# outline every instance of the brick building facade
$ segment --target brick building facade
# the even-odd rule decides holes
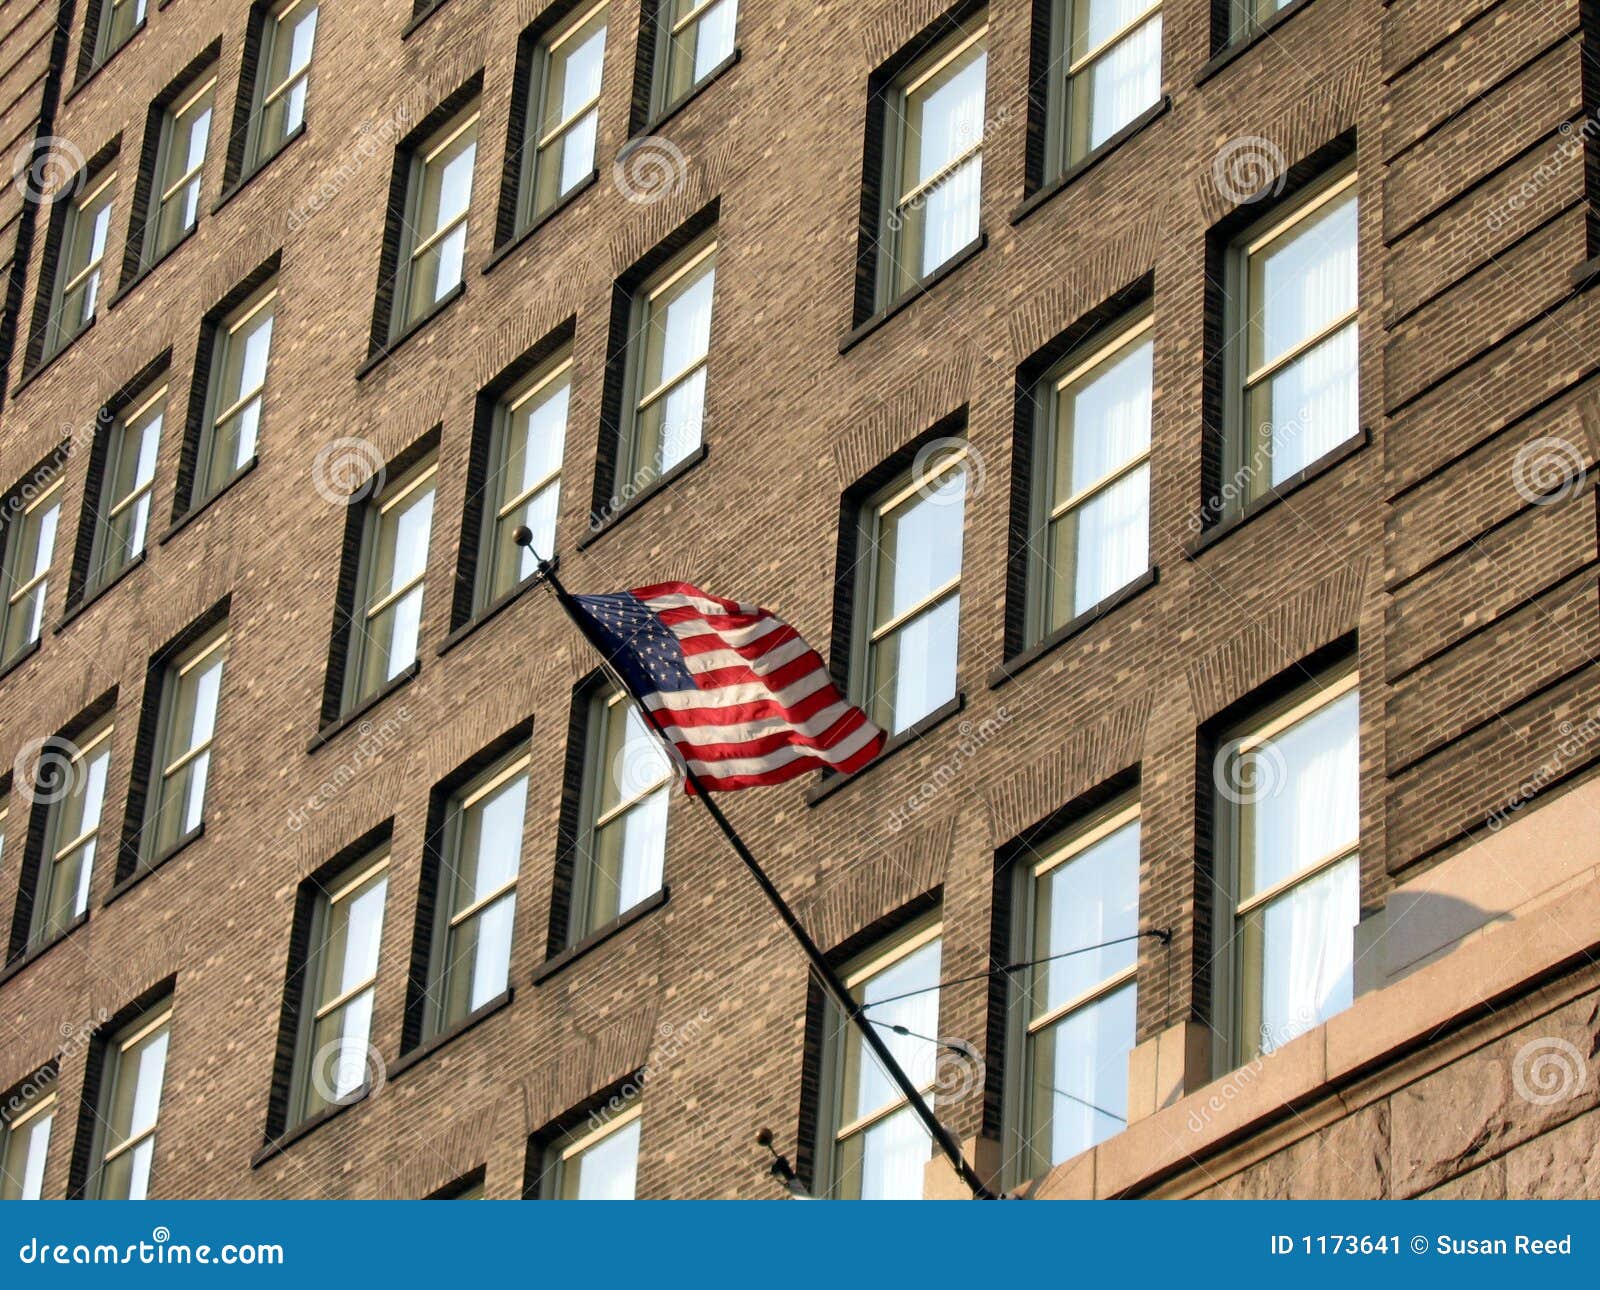
[[[554,541],[568,586],[599,592],[678,578],[769,605],[815,642],[856,697],[876,640],[863,589],[886,499],[911,470],[960,458],[959,646],[950,694],[917,671],[924,707],[866,771],[726,798],[727,810],[826,948],[850,971],[936,926],[936,1104],[979,1167],[1006,1188],[1042,1196],[1592,1194],[1600,1133],[1600,847],[1595,358],[1595,14],[1580,0],[1174,0],[1122,6],[1107,22],[1159,49],[1156,94],[1085,143],[1073,112],[1099,36],[1063,37],[1074,7],[1045,0],[680,5],[612,0],[605,13],[593,157],[546,202],[530,179],[578,121],[540,115],[555,40],[596,30],[587,3],[323,0],[303,66],[288,44],[297,7],[166,0],[21,5],[3,45],[7,154],[25,149],[1,214],[14,263],[0,343],[0,460],[12,619],[43,609],[5,648],[0,753],[7,789],[0,913],[14,911],[0,990],[0,1078],[11,1149],[50,1115],[33,1176],[44,1196],[103,1193],[132,1166],[155,1196],[353,1197],[547,1193],[597,1132],[634,1125],[639,1196],[781,1196],[754,1136],[763,1125],[819,1193],[852,1151],[836,1034],[795,948],[695,802],[670,793],[661,879],[615,913],[583,894],[605,814],[594,808],[593,655],[537,585],[493,583],[495,425],[557,379],[566,399]],[[1352,905],[1324,953],[1351,995],[1263,1040],[1273,990],[1239,965],[1252,932],[1227,819],[1252,805],[1223,781],[1261,729],[1358,694],[1350,838],[1327,852]],[[1019,1016],[1019,871],[1120,818],[1136,818],[1136,953],[1106,969],[1129,1009],[1126,1042],[1085,1059],[1120,1100],[1070,1153],[1021,1138],[1029,1018]],[[1133,327],[1149,347],[1148,570],[1038,621],[1039,391]],[[1357,272],[1347,320],[1310,338],[1352,347],[1352,427],[1283,475],[1241,463],[1238,435],[1281,359],[1239,354],[1252,260],[1308,210],[1348,211]],[[652,370],[639,309],[673,307],[715,265],[692,443],[639,452],[652,398],[684,375]],[[980,108],[956,165],[902,191],[894,111],[930,75],[976,65]],[[369,971],[316,993],[327,908],[381,874],[382,935]],[[524,786],[511,879],[455,893],[459,839],[506,782]],[[358,1004],[371,1043],[309,1093],[312,1015],[347,1019]],[[371,594],[372,546],[427,496],[420,562]],[[459,927],[510,957],[454,1003],[437,962]],[[936,258],[931,221],[973,184],[977,230]],[[110,566],[101,527],[143,497],[149,538]],[[160,1065],[158,1113],[115,1105],[146,1057]],[[468,147],[469,204],[417,194]],[[175,740],[173,712],[216,677],[214,716]],[[148,468],[114,470],[164,390]],[[419,599],[414,664],[392,655]],[[70,244],[107,207],[87,262]],[[1291,749],[1249,772],[1297,775]],[[675,62],[685,30],[712,52]],[[930,1162],[927,1194],[959,1190]],[[40,885],[70,863],[69,896]],[[27,533],[53,511],[54,545]]]

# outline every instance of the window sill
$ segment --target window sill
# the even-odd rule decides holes
[[[485,1020],[510,1005],[514,997],[514,987],[508,987],[501,994],[491,999],[450,1027],[426,1040],[409,1052],[402,1055],[387,1068],[387,1079],[394,1080]]]
[[[68,925],[47,940],[27,950],[23,954],[0,969],[0,984],[5,983],[42,958],[52,949],[61,943],[88,920],[90,913],[86,910],[71,921]]]
[[[415,11],[402,30],[400,36],[402,41],[406,40],[435,14],[445,6],[446,0],[433,0],[421,9]]]
[[[1313,0],[1292,0],[1292,2],[1263,22],[1254,25],[1247,35],[1231,39],[1230,43],[1214,54],[1195,75],[1194,82],[1196,88],[1203,85],[1239,58],[1278,32],[1281,27],[1311,4]]]
[[[480,272],[487,274],[500,263],[521,248],[539,231],[552,221],[599,181],[600,172],[597,168],[565,194],[553,205],[534,219],[524,228],[514,234],[510,240],[495,250]]]
[[[0,680],[2,680],[20,667],[40,649],[42,637],[33,640],[10,659],[0,664]]]
[[[203,819],[201,824],[147,863],[141,863],[130,873],[116,882],[103,900],[102,907],[108,906],[137,886],[145,879],[169,863],[205,835],[205,823]]]
[[[824,771],[820,782],[807,792],[806,801],[807,806],[814,806],[845,787],[857,781],[901,750],[918,742],[934,729],[964,709],[966,701],[964,692],[958,691],[955,697],[926,715],[898,734],[890,737],[877,757],[853,773],[847,776],[831,771]]]
[[[843,354],[929,293],[935,286],[953,274],[985,248],[988,241],[987,233],[981,231],[978,237],[927,276],[908,287],[896,301],[861,322],[839,341],[839,353]]]
[[[12,398],[16,397],[62,357],[86,334],[94,327],[99,315],[96,313],[72,336],[57,346],[55,350],[39,360],[37,364],[23,372],[12,392]]]
[[[639,138],[655,134],[681,113],[729,70],[741,60],[742,52],[737,45],[728,56],[707,72],[705,76],[674,102],[653,113],[640,128],[631,134],[630,138]]]
[[[577,551],[583,551],[603,536],[617,527],[643,507],[646,503],[666,489],[708,458],[708,446],[703,442],[696,451],[629,498],[620,506],[612,511],[596,526],[592,514],[590,530],[576,545]]]
[[[227,493],[256,468],[260,457],[253,455],[211,494],[176,518],[164,533],[157,540],[157,546],[163,546],[200,516],[208,511]]]
[[[145,564],[148,553],[147,546],[113,575],[86,593],[74,604],[69,605],[61,618],[54,626],[53,633],[59,634],[133,572]]]
[[[1159,566],[1152,565],[1137,577],[1083,612],[1037,643],[1005,661],[989,676],[988,689],[996,689],[1013,680],[1024,671],[1159,582]]]
[[[1162,95],[1160,99],[1099,145],[1023,200],[1010,217],[1010,225],[1016,225],[1094,168],[1168,112],[1173,104],[1170,96]]]
[[[227,188],[222,193],[211,208],[211,214],[216,214],[265,170],[296,141],[305,135],[307,122],[303,121],[292,131],[268,154],[258,159],[252,167],[246,171]]]
[[[336,1118],[351,1107],[365,1101],[372,1093],[372,1085],[364,1083],[337,1102],[301,1122],[277,1137],[268,1141],[251,1157],[250,1169],[256,1169],[284,1152],[323,1125]]]
[[[1338,465],[1367,446],[1371,438],[1369,430],[1364,426],[1359,433],[1323,455],[1261,497],[1249,503],[1242,509],[1205,530],[1184,548],[1185,559],[1192,560],[1286,498],[1333,470]]]
[[[615,918],[565,949],[550,957],[532,975],[532,985],[540,985],[592,951],[610,940],[655,910],[665,905],[670,897],[670,887],[664,883],[661,888]]]
[[[502,613],[541,581],[541,573],[536,571],[480,610],[450,633],[437,647],[436,656],[443,656],[487,623]],[[552,569],[559,569],[559,556],[549,561]]]
[[[102,61],[92,66],[79,78],[75,81],[62,100],[63,105],[70,102],[91,84],[103,69],[107,66],[145,30],[148,22],[147,18],[140,21],[117,48],[109,53]]]
[[[324,726],[308,742],[306,750],[308,754],[314,753],[337,737],[345,730],[357,724],[388,697],[408,684],[420,673],[421,661],[417,658],[404,670],[350,710]]]
[[[426,312],[409,325],[384,347],[371,355],[357,370],[354,378],[360,382],[411,339],[421,332],[464,294],[466,285],[464,278]]]

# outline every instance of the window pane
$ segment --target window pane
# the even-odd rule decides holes
[[[1093,484],[1133,458],[1150,450],[1153,343],[1148,339],[1125,351],[1112,356],[1059,393],[1055,473],[1056,500],[1065,500]]]
[[[938,1045],[918,1036],[935,1036],[938,1030],[939,980],[942,941],[937,937],[893,963],[853,989],[852,993],[875,1021],[888,1049],[919,1089],[933,1081]],[[839,1123],[844,1125],[900,1100],[903,1096],[868,1048],[865,1039],[852,1024],[841,1032],[846,1044]],[[899,1025],[917,1034],[901,1035],[890,1029]]]
[[[320,1004],[330,1003],[374,978],[377,972],[387,890],[387,870],[380,870],[361,884],[357,889],[332,904],[328,912],[328,924],[324,945],[319,949],[322,977],[317,999]]]
[[[667,37],[666,85],[659,107],[666,107],[678,100],[725,61],[733,52],[737,10],[736,0],[722,0],[706,7],[697,19]],[[663,10],[674,24],[696,9],[702,0],[679,0],[676,4]]]
[[[1354,689],[1264,743],[1239,756],[1231,782],[1250,787],[1240,807],[1240,899],[1266,889],[1357,841],[1359,833],[1359,695]]]
[[[161,179],[152,259],[170,249],[195,223],[198,217],[201,188],[200,168],[206,152],[212,113],[213,89],[209,88],[172,117]]]
[[[264,386],[270,355],[274,318],[272,302],[248,314],[232,331],[225,331],[219,343],[219,371],[212,415],[216,418],[207,448],[209,459],[197,501],[214,493],[247,463],[256,451],[261,407],[260,392]]]
[[[305,74],[312,56],[319,7],[303,0],[275,21],[264,38],[268,45],[269,55],[259,91],[263,104],[257,158],[264,157],[304,122],[307,78]]]
[[[40,636],[48,586],[47,573],[52,562],[60,512],[59,491],[52,491],[48,497],[23,512],[20,521],[13,521],[10,563],[3,657],[9,659]]]
[[[1359,859],[1353,855],[1251,913],[1243,920],[1242,937],[1246,992],[1241,1039],[1247,1053],[1269,1052],[1348,1007],[1353,999],[1353,928],[1359,920]]]
[[[1251,257],[1249,292],[1253,307],[1250,362],[1252,369],[1275,360],[1357,308],[1357,199],[1353,188],[1313,216],[1301,222]]]
[[[931,1138],[910,1108],[903,1108],[842,1141],[836,1150],[838,1160],[835,1196],[841,1199],[884,1200],[922,1199],[926,1164],[932,1153]]]
[[[150,1171],[155,1140],[152,1135],[105,1164],[100,1190],[102,1199],[143,1200],[147,1198]]]
[[[906,96],[904,130],[904,168],[902,176],[902,193],[908,193],[946,168],[957,158],[983,140],[986,54],[981,42],[966,51]]]
[[[1094,53],[1094,58],[1077,72],[1072,87],[1070,159],[1076,160],[1101,144],[1158,100],[1160,95],[1162,18],[1159,12],[1106,49],[1100,48],[1112,37],[1154,6],[1150,0],[1091,0],[1078,6],[1081,15],[1074,41],[1073,60]]]
[[[959,577],[966,478],[964,465],[943,473],[929,472],[929,483],[882,515],[878,523],[874,626],[883,624],[919,605],[932,593]]]
[[[100,38],[97,43],[98,49],[97,62],[102,62],[118,50],[146,19],[146,0],[105,0]]]
[[[10,1129],[0,1129],[4,1144],[3,1158],[0,1162],[0,1200],[39,1199],[41,1195],[43,1176],[54,1117],[53,1106],[38,1111],[36,1103],[13,1109]]]
[[[559,471],[562,463],[570,394],[570,375],[563,375],[531,396],[501,411],[501,430],[504,440],[500,477],[491,494],[497,499],[497,516],[490,530],[491,549],[487,553],[489,573],[481,603],[487,604],[536,572],[538,556],[550,557],[554,554],[559,495]],[[527,547],[517,548],[511,537],[518,525],[526,525],[534,537]],[[501,510],[527,493],[527,500],[500,515]]]
[[[1136,989],[1131,983],[1068,1016],[1031,1037],[1027,1097],[1029,1115],[1027,1148],[1034,1162],[1029,1172],[1040,1171],[1078,1154],[1124,1128],[1127,1121],[1128,1058],[1135,1041]]]
[[[662,787],[600,827],[595,837],[590,896],[588,904],[588,930],[596,929],[660,889],[664,862],[669,791]]]
[[[526,774],[518,774],[459,812],[459,831],[447,875],[453,887],[448,909],[454,925],[448,930],[443,969],[446,987],[441,1028],[470,1013],[504,991],[508,977],[515,908],[514,884],[519,868],[526,799]],[[505,894],[463,919],[463,913],[503,890]]]
[[[110,740],[102,739],[72,765],[70,790],[55,808],[47,834],[50,854],[43,858],[45,877],[34,943],[38,943],[62,931],[87,909],[89,891],[97,845],[96,833],[100,825],[109,764]]]
[[[1249,427],[1270,435],[1271,483],[1276,486],[1359,432],[1358,373],[1358,326],[1353,323],[1340,330],[1252,390]]]
[[[519,869],[526,797],[526,776],[518,775],[461,813],[461,835],[456,863],[454,911],[459,912],[500,890],[516,878]]]
[[[470,203],[478,128],[475,114],[464,127],[452,124],[443,134],[436,150],[424,155],[413,198],[413,216],[410,234],[411,256],[407,302],[400,319],[402,324],[419,318],[461,282],[466,236],[466,218]]]
[[[981,186],[981,155],[975,153],[953,170],[954,162],[983,143],[986,54],[980,42],[964,51],[920,85],[914,83],[901,106],[899,193],[894,195],[890,225],[893,262],[890,278],[896,295],[935,270],[977,237]]]
[[[425,571],[435,489],[431,480],[408,493],[386,510],[380,509],[373,540],[367,600],[368,612],[353,623],[354,647],[362,662],[350,703],[359,701],[405,670],[416,660],[425,588],[421,578]]]
[[[119,431],[112,458],[113,466],[102,504],[107,510],[97,582],[118,572],[144,550],[148,534],[150,487],[153,481],[164,418],[164,394]]]
[[[635,1118],[627,1124],[602,1138],[583,1151],[563,1161],[560,1168],[561,1182],[560,1199],[578,1199],[629,1200],[635,1197],[637,1164],[641,1119]]]
[[[317,1020],[312,1031],[305,1116],[349,1097],[368,1081],[368,1048],[375,991],[369,988]]]
[[[895,735],[956,696],[960,594],[953,594],[880,639],[873,648],[870,671],[872,688],[869,700],[869,714],[876,723]]]
[[[1031,971],[1030,1016],[1043,1016],[1135,964],[1139,946],[1132,939],[1138,932],[1138,892],[1141,825],[1135,819],[1065,863],[1040,874],[1035,895],[1032,958],[1036,960],[1071,954],[1037,966]]]
[[[604,49],[607,36],[607,12],[603,7],[575,30],[563,34],[557,44],[546,53],[546,71],[542,88],[542,107],[533,123],[535,154],[534,194],[529,217],[540,214],[593,173],[598,110],[591,106],[601,92]]]
[[[451,933],[448,950],[446,999],[440,1029],[449,1026],[504,992],[507,985],[515,909],[514,891],[460,923]]]
[[[110,1138],[108,1144],[112,1148],[154,1127],[158,1116],[168,1041],[168,1029],[162,1026],[122,1051],[118,1060],[113,1099],[109,1119]]]
[[[1149,563],[1149,467],[1145,463],[1068,512],[1051,525],[1048,552],[1051,580],[1049,629],[1057,629],[1102,601],[1145,571]]]
[[[178,670],[170,674],[170,705],[167,721],[165,746],[160,750],[161,766],[152,854],[160,854],[194,832],[202,823],[210,757],[209,750],[193,756],[195,749],[208,747],[212,738],[226,652],[224,643],[188,671]],[[167,769],[187,757],[181,768]]]
[[[77,334],[95,314],[101,278],[100,266],[105,252],[116,185],[111,181],[71,213],[57,279],[60,285],[61,298],[56,307],[55,332],[50,344],[53,349]]]
[[[715,270],[709,259],[702,268],[650,302],[646,346],[644,395],[679,376],[706,358],[709,346]]]

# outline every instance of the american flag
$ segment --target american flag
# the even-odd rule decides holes
[[[885,733],[838,693],[821,659],[793,627],[763,608],[715,597],[685,582],[668,582],[617,593],[572,597],[607,660],[643,699],[660,733],[676,748],[706,790],[728,790],[776,784],[822,767],[848,774],[871,761],[883,747]]]

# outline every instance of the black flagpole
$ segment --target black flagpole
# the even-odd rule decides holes
[[[687,762],[681,762],[686,780],[799,944],[824,988],[863,1036],[868,1045],[964,1183],[977,1199],[998,1199],[965,1158],[956,1139],[937,1117],[821,950]],[[612,663],[602,642],[592,633],[587,617],[558,578],[553,563],[533,553],[538,561],[537,576],[550,587],[559,604],[608,665]],[[610,669],[635,703],[649,726],[661,736],[652,713],[620,668]],[[532,532],[520,525],[513,536],[516,543],[531,550]]]

